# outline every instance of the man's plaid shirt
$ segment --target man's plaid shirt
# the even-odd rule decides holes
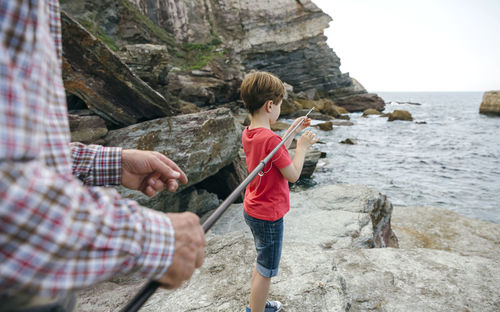
[[[139,206],[136,202],[121,197],[115,190],[105,189],[98,186],[119,184],[121,179],[121,149],[79,144],[70,145],[66,103],[62,79],[61,38],[59,3],[55,0],[0,0],[0,296],[24,292],[48,296],[61,295],[70,290],[91,285],[121,273],[136,273],[145,278],[157,279],[165,273],[171,263],[174,250],[174,231],[167,215]]]

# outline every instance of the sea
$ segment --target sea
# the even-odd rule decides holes
[[[386,103],[385,112],[396,110],[407,110],[412,114],[414,121],[398,121],[388,122],[387,118],[376,116],[362,117],[362,113],[349,113],[353,126],[339,126],[330,131],[313,130],[320,138],[320,143],[313,147],[327,153],[325,157],[319,161],[315,172],[310,179],[303,179],[291,188],[296,190],[337,183],[363,184],[386,195],[395,206],[438,206],[474,218],[496,223],[500,223],[500,117],[487,116],[479,113],[483,92],[376,92]],[[354,145],[340,144],[348,138],[354,141]],[[322,122],[313,120],[313,125]]]

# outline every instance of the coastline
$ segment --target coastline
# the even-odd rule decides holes
[[[389,196],[395,205],[406,206],[416,205],[421,206],[427,205],[445,208],[473,218],[500,223],[500,214],[498,208],[500,189],[500,164],[498,138],[496,134],[500,129],[499,117],[486,116],[478,113],[482,93],[472,92],[449,93],[445,92],[421,93],[408,93],[392,92],[379,94],[386,102],[386,112],[403,109],[410,112],[414,118],[414,122],[400,121],[389,123],[383,118],[372,116],[364,118],[358,113],[350,114],[353,127],[335,127],[333,132],[319,132],[320,137],[328,144],[320,146],[321,150],[327,153],[327,158],[320,161],[314,176],[316,185],[332,183],[354,183],[365,184],[380,191]],[[358,144],[353,145],[337,144],[348,137]]]

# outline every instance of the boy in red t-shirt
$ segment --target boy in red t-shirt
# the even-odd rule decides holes
[[[302,169],[307,149],[319,140],[312,132],[307,131],[298,139],[295,155],[291,160],[287,149],[290,145],[294,135],[310,125],[311,119],[307,118],[304,122],[274,155],[260,174],[247,186],[244,201],[244,214],[245,220],[252,232],[257,252],[257,263],[253,270],[251,282],[250,305],[245,311],[260,312],[280,311],[282,304],[277,301],[267,301],[271,277],[277,276],[281,254],[283,231],[283,217],[289,210],[289,193],[288,182],[296,182],[300,176]],[[267,72],[254,72],[245,77],[241,86],[241,94],[244,104],[251,116],[251,124],[243,130],[242,141],[249,173],[281,142],[282,138],[273,132],[270,127],[279,117],[282,100],[285,94],[285,87],[279,78]],[[304,117],[300,117],[295,120],[283,137],[287,135]]]

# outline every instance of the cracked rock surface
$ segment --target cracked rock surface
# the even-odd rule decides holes
[[[440,208],[424,207],[393,207],[384,195],[360,185],[329,185],[291,194],[291,211],[285,218],[285,237],[279,275],[272,279],[270,298],[284,303],[284,311],[499,311],[500,307],[500,274],[498,250],[500,243],[500,225],[470,219]],[[243,311],[248,302],[250,274],[255,260],[254,241],[243,220],[241,205],[233,205],[207,235],[207,247],[205,263],[185,286],[175,291],[158,290],[147,302],[141,311]],[[91,289],[80,292],[77,311],[118,311],[140,288],[143,281],[124,279],[103,283]],[[375,248],[378,229],[390,227],[391,215],[395,233],[399,238],[400,248]],[[434,241],[430,248],[422,248],[422,243]],[[422,238],[425,233],[430,233],[426,240]],[[455,235],[445,235],[452,230]],[[475,240],[483,247],[474,245]]]

